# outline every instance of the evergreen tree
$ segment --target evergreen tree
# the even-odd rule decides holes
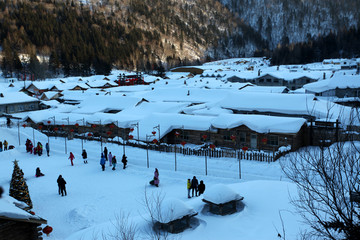
[[[14,168],[11,181],[10,184],[10,190],[9,195],[18,200],[24,202],[31,208],[33,207],[31,199],[29,193],[28,187],[24,178],[23,179],[24,172],[19,168],[17,159],[14,162]]]

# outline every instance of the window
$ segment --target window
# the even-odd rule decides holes
[[[271,136],[268,136],[268,145],[277,146],[279,145],[278,138],[278,136],[273,135],[269,135]]]
[[[183,140],[188,140],[189,139],[189,135],[187,131],[183,131],[182,134]]]
[[[266,79],[267,84],[268,83],[271,83],[273,81],[270,79]]]
[[[265,82],[264,81],[264,79],[259,79],[259,83]]]
[[[229,131],[225,131],[223,135],[223,139],[226,141],[231,141],[231,135]]]
[[[246,142],[246,133],[244,132],[240,132],[238,133],[239,137],[239,141],[242,143]]]

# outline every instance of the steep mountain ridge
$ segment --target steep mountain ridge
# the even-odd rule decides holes
[[[316,37],[320,35],[326,35],[332,32],[338,32],[339,30],[348,29],[352,27],[358,27],[360,22],[360,1],[356,0],[218,0],[221,2],[246,23],[262,34],[262,37],[268,41],[270,48],[274,48],[279,44],[287,44],[307,41],[310,37]]]

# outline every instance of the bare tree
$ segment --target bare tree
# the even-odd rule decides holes
[[[162,215],[164,215],[164,214],[168,215],[168,213],[164,213],[163,209],[162,208],[162,203],[164,199],[164,195],[161,191],[159,192],[152,192],[150,195],[147,191],[147,189],[145,186],[144,194],[143,205],[146,211],[149,215],[151,219],[146,219],[150,225],[150,229],[146,230],[145,232],[147,236],[147,239],[160,240],[174,239],[178,239],[179,237],[172,236],[165,230],[160,227],[159,222],[163,222],[161,221],[167,217]]]
[[[307,147],[281,160],[281,165],[285,175],[298,186],[298,196],[292,198],[292,202],[295,206],[302,217],[309,226],[311,230],[304,234],[303,239],[360,239],[359,205],[350,199],[350,194],[359,195],[360,171],[360,143],[353,140],[354,139],[344,130],[341,141],[335,143],[330,146],[326,146],[328,136],[324,135],[319,147]]]

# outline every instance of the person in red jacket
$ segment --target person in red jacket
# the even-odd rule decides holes
[[[68,159],[70,159],[71,163],[72,167],[73,165],[73,161],[75,158],[72,152],[70,152],[70,155]]]

